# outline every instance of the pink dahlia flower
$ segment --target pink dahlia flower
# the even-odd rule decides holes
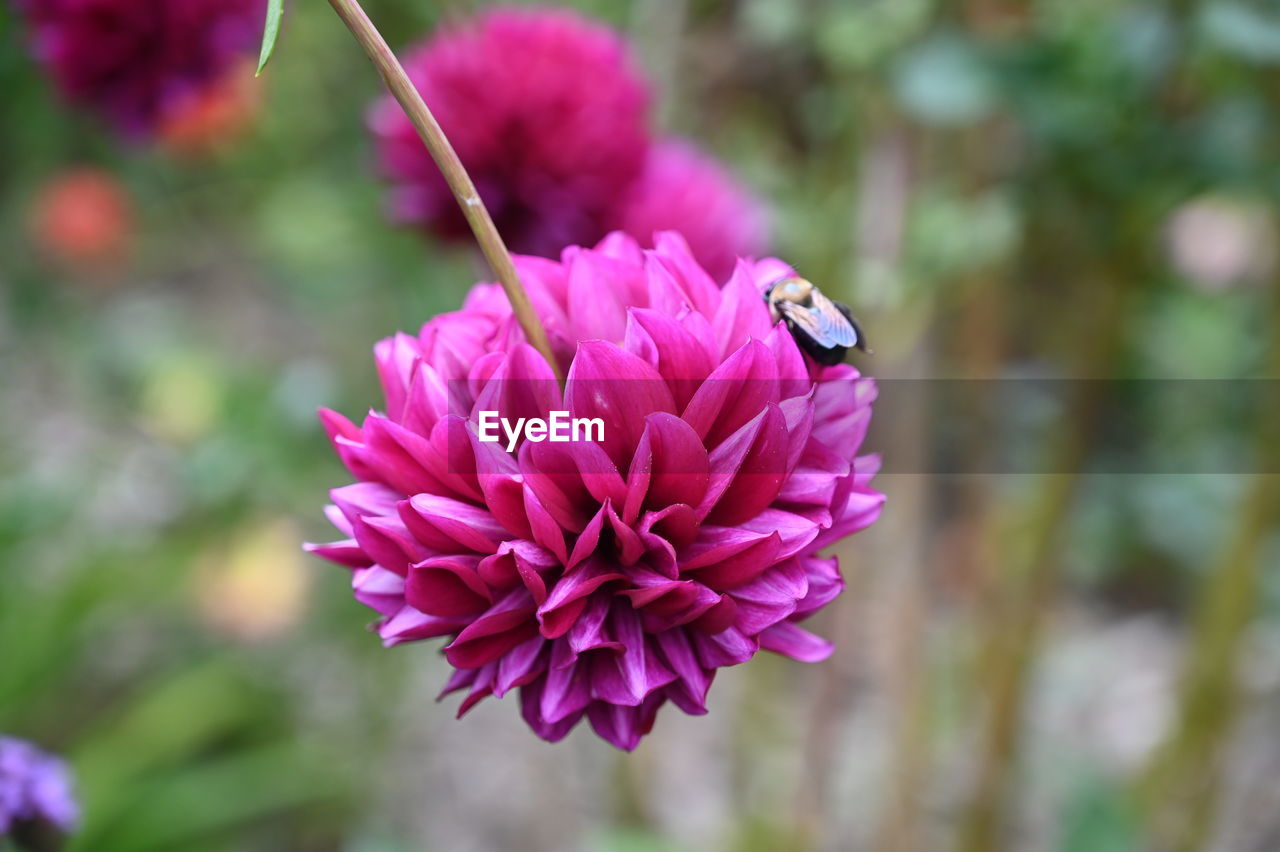
[[[260,39],[266,0],[18,0],[14,1],[29,22],[34,53],[69,101],[93,109],[128,136],[147,136],[176,111],[184,108],[231,69],[240,57],[252,53]]]
[[[409,53],[404,65],[467,168],[499,229],[514,251],[552,256],[568,245],[592,243],[605,235],[604,216],[642,169],[649,144],[647,125],[648,92],[621,38],[609,29],[564,10],[501,8],[439,33]],[[388,95],[374,105],[370,119],[383,171],[393,184],[388,205],[395,220],[421,225],[448,239],[468,237],[467,225],[436,166],[396,102]]]
[[[74,829],[79,817],[79,809],[72,792],[70,773],[62,761],[41,751],[25,741],[0,736],[0,847],[7,837],[17,840],[53,829],[68,832]]]
[[[724,281],[732,272],[737,258],[758,256],[765,249],[768,235],[768,222],[765,208],[724,167],[689,144],[678,140],[669,140],[653,147],[640,177],[623,196],[611,222],[612,227],[632,235],[647,245],[655,232],[671,230],[680,232],[686,239],[699,262],[718,281]]]
[[[876,385],[848,365],[821,367],[806,359],[784,326],[773,324],[762,291],[790,270],[779,261],[741,262],[722,288],[695,262],[682,238],[666,232],[648,252],[624,234],[611,234],[596,249],[568,248],[559,262],[523,256],[516,263],[568,378],[562,392],[546,362],[526,343],[498,286],[478,284],[460,311],[433,319],[416,335],[399,334],[374,348],[387,403],[359,426],[329,410],[321,414],[336,451],[358,483],[333,490],[329,518],[346,538],[311,549],[352,569],[355,597],[381,614],[377,629],[385,645],[446,636],[445,656],[456,671],[444,691],[466,690],[460,715],[482,699],[519,689],[524,718],[541,738],[558,741],[585,716],[598,734],[619,748],[634,749],[666,701],[700,715],[717,668],[747,661],[762,647],[806,662],[824,659],[833,647],[799,625],[843,588],[836,558],[819,556],[820,549],[874,522],[884,498],[868,485],[877,463],[858,453],[870,419]],[[536,439],[484,441],[484,411],[507,418],[552,418],[551,411],[603,422],[603,432],[561,443]]]

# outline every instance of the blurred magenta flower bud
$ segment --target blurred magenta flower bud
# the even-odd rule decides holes
[[[764,251],[766,234],[763,207],[716,162],[681,142],[652,143],[649,126],[650,91],[620,34],[569,11],[545,7],[499,8],[438,32],[408,53],[404,66],[460,157],[511,250],[554,258],[565,246],[594,244],[612,230],[624,230],[648,246],[659,229],[683,231],[696,256],[721,283],[730,274],[735,259]],[[369,119],[382,172],[389,182],[388,211],[394,221],[417,226],[447,240],[470,240],[470,230],[437,167],[395,100],[388,94],[373,105]]]
[[[212,86],[223,84],[224,75],[234,72],[237,62],[257,50],[265,15],[265,0],[165,0],[162,4],[148,0],[13,0],[29,24],[31,49],[68,101],[95,112],[128,137],[145,138],[154,135],[169,119],[191,108]]]

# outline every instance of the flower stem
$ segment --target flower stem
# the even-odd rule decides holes
[[[330,4],[361,46],[408,117],[437,165],[458,202],[488,263],[501,284],[527,340],[547,361],[557,378],[563,384],[563,374],[554,355],[547,335],[519,278],[511,257],[474,185],[445,134],[389,46],[356,0],[330,0]]]

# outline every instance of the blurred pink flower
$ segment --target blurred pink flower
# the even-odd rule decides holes
[[[14,0],[29,24],[33,52],[69,101],[97,112],[124,134],[135,137],[151,135],[175,110],[180,110],[214,84],[242,57],[257,48],[265,13],[264,0]]]
[[[634,749],[666,701],[700,715],[717,668],[747,661],[762,647],[804,661],[822,660],[833,647],[798,624],[832,600],[843,586],[835,557],[819,557],[820,549],[873,523],[884,498],[868,485],[878,463],[859,454],[877,387],[848,364],[822,368],[807,360],[783,326],[772,323],[762,292],[790,269],[779,261],[740,262],[724,287],[716,285],[675,233],[658,234],[651,251],[615,232],[594,249],[566,248],[561,261],[521,256],[516,263],[568,378],[562,393],[548,364],[526,343],[498,286],[478,284],[460,311],[434,318],[416,335],[399,334],[374,348],[387,404],[358,426],[330,410],[321,415],[338,454],[358,483],[333,490],[329,518],[347,538],[310,549],[353,570],[355,597],[381,614],[377,630],[386,645],[449,636],[444,654],[456,671],[444,691],[467,690],[459,715],[484,698],[519,688],[524,717],[539,737],[558,741],[585,716],[601,737],[620,748]],[[604,421],[603,441],[521,442],[512,453],[479,439],[479,411],[498,411],[504,418],[546,417],[553,410]]]
[[[667,140],[652,147],[641,176],[622,197],[611,222],[612,228],[632,235],[649,247],[656,231],[676,230],[684,236],[698,261],[718,281],[724,281],[732,272],[737,258],[757,256],[766,249],[768,234],[768,218],[764,208],[720,163],[681,140]]]
[[[647,126],[648,91],[618,34],[566,10],[498,8],[460,25],[441,30],[408,54],[404,66],[461,158],[508,244],[516,251],[552,256],[568,245],[592,242],[604,235],[603,216],[641,171],[649,142]],[[395,220],[421,225],[447,238],[469,238],[468,228],[441,175],[396,102],[388,94],[375,104],[369,117],[383,171],[392,183],[388,206]]]
[[[1172,212],[1165,226],[1167,251],[1174,267],[1196,288],[1209,292],[1224,291],[1238,284],[1265,280],[1276,268],[1278,242],[1275,218],[1267,205],[1249,198],[1219,194],[1200,196],[1183,203]]]

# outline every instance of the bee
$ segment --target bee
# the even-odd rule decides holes
[[[863,332],[848,307],[827,297],[811,282],[797,276],[789,276],[772,283],[765,296],[775,322],[783,321],[796,341],[817,363],[827,366],[838,364],[844,360],[850,347],[870,354]]]

